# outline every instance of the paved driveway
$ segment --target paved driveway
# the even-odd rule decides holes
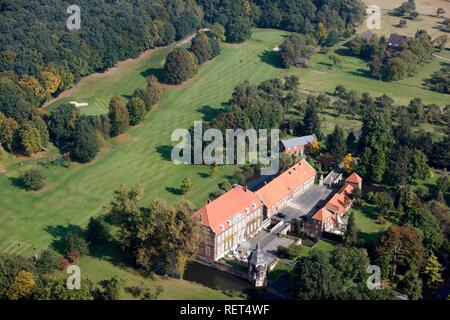
[[[298,218],[302,216],[314,214],[318,209],[324,205],[325,201],[330,195],[334,190],[329,188],[326,186],[321,186],[315,185],[306,192],[298,197],[294,199],[284,208],[280,212],[286,215],[285,221],[290,221],[294,218]]]
[[[291,245],[294,241],[292,239],[281,237],[263,230],[257,235],[249,241],[252,248],[256,248],[256,243],[259,242],[261,249],[265,252],[273,257],[276,257],[277,249],[279,245],[287,247]]]

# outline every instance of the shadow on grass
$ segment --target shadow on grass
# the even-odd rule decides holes
[[[349,74],[357,76],[365,77],[366,78],[373,79],[370,75],[370,71],[366,69],[364,69],[358,68],[358,69],[350,71],[349,70]]]
[[[261,63],[262,62],[268,64],[276,68],[281,69],[283,68],[281,57],[280,53],[275,51],[271,51],[267,50],[268,51],[264,51],[260,56]]]
[[[63,245],[63,239],[67,233],[71,232],[76,233],[83,235],[84,233],[83,229],[80,226],[71,224],[70,223],[66,226],[62,225],[51,226],[47,226],[44,230],[50,234],[53,238],[53,240],[51,244],[51,247],[55,250],[61,253],[62,253]]]
[[[164,82],[164,78],[163,69],[161,68],[150,68],[140,73],[142,76],[146,78],[152,75],[156,77],[160,83],[162,83]]]
[[[207,178],[211,177],[211,174],[209,173],[200,172],[196,173],[202,178]]]
[[[212,121],[214,119],[221,113],[226,111],[226,107],[228,104],[223,105],[223,103],[220,108],[214,108],[210,106],[206,105],[201,107],[196,110],[201,113],[202,113],[202,120],[208,122]]]
[[[179,188],[170,187],[166,187],[166,190],[171,193],[175,195],[179,195],[179,196],[183,195],[183,193],[181,189]]]
[[[172,155],[173,146],[169,145],[160,145],[155,148],[158,153],[160,154],[162,159],[166,161],[172,161],[171,155]]]
[[[373,232],[360,232],[359,235],[360,239],[367,245],[374,245],[379,239],[384,232],[385,231],[375,231]],[[368,204],[364,204],[358,208],[360,209],[360,210],[363,216],[372,220],[376,223],[378,224],[377,220],[378,216],[376,207],[367,205]]]
[[[132,266],[131,260],[128,262],[126,256],[124,256],[124,252],[119,249],[113,242],[107,242],[102,244],[92,245],[90,247],[90,256],[107,261],[116,266],[123,267],[128,267]]]

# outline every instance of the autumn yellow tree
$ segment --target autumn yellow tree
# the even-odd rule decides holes
[[[434,254],[431,254],[427,260],[427,262],[425,266],[425,270],[424,272],[426,276],[427,284],[430,288],[435,288],[440,285],[443,281],[441,274],[442,274],[443,268]]]
[[[61,83],[61,79],[59,76],[52,72],[48,71],[42,71],[41,74],[43,85],[45,89],[48,94],[52,94],[56,92]]]
[[[317,29],[317,33],[319,41],[322,42],[326,40],[328,36],[328,31],[325,25],[321,22],[318,25]]]
[[[352,154],[348,153],[344,158],[343,162],[344,166],[344,170],[345,170],[347,174],[351,174],[353,172],[356,165],[356,162],[352,155]]]
[[[5,295],[7,299],[12,300],[17,300],[21,299],[26,298],[31,294],[33,290],[36,285],[36,280],[32,273],[23,270],[18,273],[13,282],[7,290]]]
[[[19,80],[19,86],[26,91],[28,95],[34,99],[37,102],[43,101],[45,98],[45,91],[41,84],[40,83],[35,77],[28,75],[23,75]]]
[[[320,149],[320,146],[317,140],[313,140],[310,145],[310,150],[313,154],[317,154]]]

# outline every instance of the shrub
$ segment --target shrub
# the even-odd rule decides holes
[[[189,79],[195,75],[197,71],[197,63],[196,58],[186,49],[181,47],[175,49],[167,55],[166,61],[164,67],[164,78],[166,83],[173,84],[180,84],[185,81]]]
[[[20,175],[18,179],[21,185],[27,190],[31,190],[35,191],[40,190],[45,186],[46,176],[41,169],[37,168],[35,168],[27,171]]]
[[[51,273],[61,269],[61,255],[54,251],[50,249],[45,249],[47,250],[42,251],[36,262],[36,265],[39,270],[43,273]]]
[[[74,258],[74,254],[78,254],[78,256],[82,256],[88,253],[88,244],[81,234],[74,232],[68,232],[64,237],[62,243],[62,251],[64,255],[68,258]]]
[[[282,258],[289,258],[289,252],[288,248],[280,245],[277,248],[277,252],[279,257]]]

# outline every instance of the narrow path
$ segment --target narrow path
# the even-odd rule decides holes
[[[443,57],[436,54],[432,54],[433,56],[434,57],[441,60],[448,62],[450,62],[450,59],[448,58]]]

